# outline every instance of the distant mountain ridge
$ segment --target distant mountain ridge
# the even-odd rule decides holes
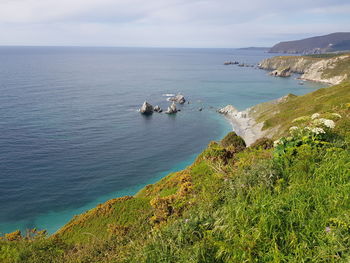
[[[322,36],[318,36],[304,39],[300,40],[281,42],[272,47],[269,51],[269,53],[278,53],[301,54],[318,54],[330,52],[345,51],[350,50],[350,32],[337,32],[339,33],[334,33]]]

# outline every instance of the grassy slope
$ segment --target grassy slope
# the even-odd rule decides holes
[[[350,253],[350,202],[349,198],[350,186],[350,130],[350,110],[347,105],[350,101],[350,84],[345,83],[334,87],[324,89],[299,97],[291,97],[281,104],[266,103],[256,107],[260,121],[265,121],[265,128],[280,127],[279,133],[285,133],[294,118],[318,112],[338,112],[344,117],[337,122],[336,140],[325,148],[318,148],[308,144],[294,149],[290,154],[285,154],[282,159],[276,157],[274,149],[249,149],[239,152],[230,146],[226,147],[213,143],[198,157],[194,164],[183,171],[171,174],[155,184],[147,186],[134,197],[121,198],[112,200],[76,217],[55,235],[49,238],[38,237],[28,241],[24,240],[9,242],[0,240],[0,262],[185,262],[331,262],[348,260]]]
[[[257,105],[258,106],[253,107],[251,112],[253,117],[259,122],[264,122],[263,129],[270,129],[277,130],[275,138],[285,134],[288,130],[293,125],[292,121],[297,118],[307,115],[310,115],[316,112],[328,112],[332,110],[336,111],[339,108],[344,107],[344,104],[349,103],[350,99],[350,82],[346,82],[335,86],[321,89],[303,96],[295,96],[291,95],[282,103],[269,102]]]

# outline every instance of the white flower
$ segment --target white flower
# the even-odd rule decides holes
[[[342,118],[342,116],[340,114],[336,113],[332,113],[332,115],[338,118]]]
[[[279,139],[275,141],[274,142],[274,147],[277,147],[281,142],[281,140]]]
[[[323,122],[326,127],[333,129],[335,126],[335,124],[333,120],[331,120],[325,119],[327,120],[323,120],[325,121]]]
[[[311,128],[307,126],[307,127],[304,128],[304,130],[311,131]]]
[[[295,131],[300,129],[296,126],[291,126],[293,127],[290,127],[289,131],[292,131],[290,132]]]
[[[314,120],[314,124],[319,125],[321,124],[329,128],[333,129],[335,126],[335,124],[333,120],[326,119],[322,118]]]
[[[314,123],[321,124],[322,124],[327,127],[333,129],[335,126],[335,124],[333,120],[332,120],[321,118],[322,119],[318,119],[317,122]]]
[[[317,135],[319,134],[323,134],[326,132],[321,128],[317,127],[310,130]]]
[[[313,120],[320,117],[320,114],[318,113],[314,113],[311,117],[312,121]]]

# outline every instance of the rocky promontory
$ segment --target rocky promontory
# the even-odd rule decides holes
[[[259,68],[271,71],[271,75],[280,76],[287,76],[291,73],[301,74],[301,79],[307,80],[327,83],[335,85],[340,83],[345,80],[349,79],[350,75],[350,54],[328,54],[330,55],[308,56],[278,56],[266,59],[259,63]]]

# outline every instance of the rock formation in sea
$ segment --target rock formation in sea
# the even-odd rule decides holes
[[[152,114],[153,112],[153,106],[146,101],[145,101],[141,107],[139,111],[142,114]]]
[[[159,107],[161,106],[156,105],[153,110],[154,110],[154,112],[162,113],[160,112],[164,111]]]
[[[170,105],[165,113],[170,114],[178,113],[176,112],[179,110],[177,110],[175,102],[173,101],[171,105],[171,107]]]
[[[169,100],[180,104],[184,104],[186,101],[185,97],[183,95],[179,94],[174,97],[169,98]]]

